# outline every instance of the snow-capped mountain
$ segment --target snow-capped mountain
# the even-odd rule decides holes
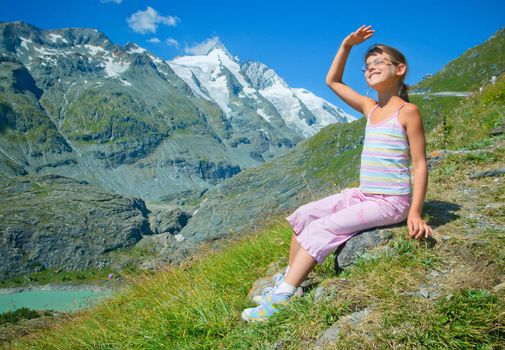
[[[258,114],[268,121],[279,116],[291,130],[304,137],[309,137],[313,135],[323,127],[336,122],[349,122],[357,119],[323,99],[316,96],[308,90],[290,88],[282,78],[277,75],[275,71],[261,62],[249,61],[241,63],[237,57],[233,57],[219,40],[204,54],[178,57],[168,62],[172,69],[191,87],[195,94],[212,101],[216,102],[227,116],[231,116],[237,109],[231,95],[236,95],[244,102],[254,108]],[[275,107],[276,112],[266,112],[262,105],[268,102]],[[229,91],[231,86],[234,91]]]

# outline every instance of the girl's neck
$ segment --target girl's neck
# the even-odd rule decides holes
[[[397,84],[392,84],[389,86],[384,88],[377,91],[378,97],[378,104],[380,108],[384,108],[385,106],[393,104],[393,105],[397,103],[397,100],[401,100],[401,99],[398,95],[398,88]]]
[[[392,94],[381,94],[380,96],[379,94],[378,102],[379,108],[383,108],[389,105],[393,105],[397,103],[397,100],[401,100],[401,99],[398,95]]]

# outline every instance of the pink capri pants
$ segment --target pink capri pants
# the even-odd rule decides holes
[[[374,194],[361,192],[358,187],[352,187],[341,191],[341,192],[301,206],[286,218],[291,225],[300,244],[318,263],[322,263],[325,258],[339,246],[358,233],[369,228],[388,225],[401,222],[407,218],[411,203],[411,194],[400,195]]]

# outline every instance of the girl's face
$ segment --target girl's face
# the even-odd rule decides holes
[[[366,69],[364,73],[366,81],[371,87],[375,86],[382,85],[389,80],[391,83],[394,77],[395,77],[396,67],[393,63],[390,57],[385,53],[380,54],[376,53],[368,57],[365,64]]]
[[[377,89],[395,85],[397,83],[394,81],[400,78],[398,73],[403,74],[404,65],[402,64],[397,65],[393,63],[390,56],[386,53],[375,53],[367,58],[366,61],[365,79],[369,86]]]

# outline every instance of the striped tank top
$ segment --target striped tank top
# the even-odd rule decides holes
[[[404,104],[390,117],[376,124],[372,124],[371,119],[371,114],[378,104],[370,110],[367,119],[363,148],[361,156],[360,179],[360,184],[359,188],[362,192],[371,193],[403,195],[411,193],[411,178],[409,165],[410,161],[410,150],[405,130],[398,120],[398,116],[400,109],[406,104]]]

